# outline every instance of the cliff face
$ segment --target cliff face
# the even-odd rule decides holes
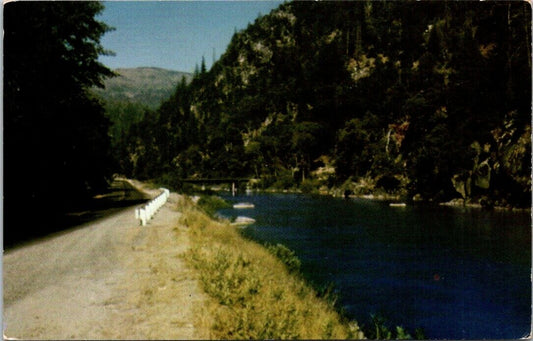
[[[319,167],[333,167],[335,171],[326,179],[321,176],[320,185],[331,186],[352,179],[368,178],[378,182],[384,176],[397,179],[395,187],[382,189],[444,200],[457,196],[474,197],[486,196],[515,204],[523,202],[530,192],[530,103],[531,97],[530,6],[520,3],[382,2],[327,2],[323,3],[296,2],[285,4],[236,33],[223,56],[209,71],[201,70],[189,85],[181,87],[156,113],[159,124],[154,127],[156,135],[178,141],[168,157],[159,160],[171,172],[185,176],[247,175],[262,178],[266,187],[276,182],[293,185],[310,178]],[[469,190],[457,190],[457,179],[469,179]],[[149,143],[155,148],[159,145],[157,138]]]

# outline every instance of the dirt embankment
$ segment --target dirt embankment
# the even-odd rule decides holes
[[[28,339],[203,339],[210,337],[199,320],[206,297],[199,285],[195,273],[188,268],[181,257],[190,245],[187,229],[177,224],[180,213],[176,210],[177,194],[173,193],[168,201],[146,227],[140,227],[134,216],[134,207],[130,207],[105,218],[82,225],[75,229],[6,252],[3,259],[4,299],[3,329],[5,337]],[[139,183],[129,182],[153,197],[160,191],[146,188]]]

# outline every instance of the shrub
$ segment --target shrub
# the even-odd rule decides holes
[[[301,261],[297,257],[294,252],[282,244],[278,244],[274,245],[267,245],[268,251],[279,259],[287,268],[291,273],[299,273],[301,266]]]
[[[339,297],[338,293],[335,288],[335,284],[332,282],[327,283],[327,284],[320,286],[316,288],[317,293],[317,297],[321,298],[327,302],[331,307],[335,308],[339,299]]]
[[[158,177],[155,181],[158,185],[160,187],[165,187],[173,191],[181,190],[182,188],[182,183],[178,178],[176,174],[169,172],[165,173],[164,173]]]
[[[381,188],[387,192],[388,193],[392,193],[398,190],[401,184],[400,180],[396,179],[394,176],[390,175],[383,175],[377,180],[376,184],[376,188]]]
[[[379,314],[370,314],[370,321],[369,325],[364,327],[364,331],[366,336],[370,339],[386,340],[395,339],[395,340],[412,339],[413,337],[401,326],[396,326],[392,331],[390,325],[386,318]],[[415,331],[415,339],[426,339],[423,330],[418,327]]]
[[[314,193],[318,192],[318,188],[320,187],[320,184],[318,180],[314,179],[306,179],[302,181],[300,185],[300,188],[303,193]]]
[[[231,207],[231,206],[228,202],[221,198],[217,196],[201,196],[198,202],[199,207],[201,207],[209,216],[213,217],[217,210],[218,210]]]
[[[291,171],[286,170],[281,172],[280,173],[276,179],[276,180],[272,186],[273,188],[287,190],[296,186],[296,182],[293,175]]]

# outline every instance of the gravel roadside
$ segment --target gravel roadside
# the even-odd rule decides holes
[[[186,266],[181,256],[190,246],[186,228],[178,225],[179,212],[175,209],[179,195],[172,193],[168,201],[145,227],[140,227],[134,216],[133,206],[110,216],[81,226],[71,231],[5,252],[3,258],[4,303],[3,324],[5,337],[25,339],[204,339],[209,337],[208,331],[202,329],[198,322],[206,297],[201,289],[194,272]],[[127,181],[152,197],[158,194],[159,190],[150,190],[137,182]]]

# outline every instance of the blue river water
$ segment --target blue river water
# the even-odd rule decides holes
[[[302,262],[302,272],[307,279],[320,286],[333,283],[340,297],[340,302],[349,317],[361,323],[367,323],[371,314],[379,314],[395,325],[400,325],[411,331],[421,327],[429,339],[515,339],[528,335],[531,329],[531,217],[529,213],[517,213],[448,207],[421,206],[389,207],[388,203],[359,199],[347,199],[289,194],[255,194],[250,196],[224,197],[231,202],[252,202],[256,207],[252,209],[225,209],[218,212],[225,217],[247,216],[256,219],[256,223],[245,228],[244,234],[258,242],[281,243],[293,250]]]

